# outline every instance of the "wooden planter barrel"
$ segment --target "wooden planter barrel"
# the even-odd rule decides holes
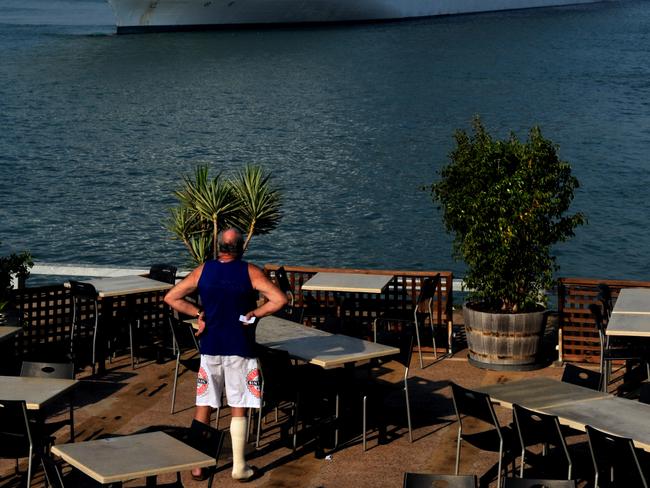
[[[463,313],[470,363],[481,368],[500,370],[529,370],[539,367],[538,355],[546,323],[544,311],[515,314],[501,314],[485,312],[474,309],[471,304],[464,304]]]

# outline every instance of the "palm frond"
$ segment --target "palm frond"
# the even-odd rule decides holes
[[[245,247],[246,250],[253,235],[269,233],[278,226],[282,216],[281,209],[281,194],[279,190],[271,185],[271,174],[265,174],[261,167],[256,165],[247,165],[244,170],[239,172],[232,183],[232,189],[238,203],[237,210],[232,216],[233,223],[247,232]]]

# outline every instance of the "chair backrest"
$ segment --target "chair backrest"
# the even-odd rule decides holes
[[[78,298],[84,298],[90,300],[97,300],[98,294],[95,288],[92,284],[73,280],[69,280],[70,287],[71,291],[73,297]]]
[[[197,350],[199,349],[198,340],[194,334],[194,330],[191,325],[181,319],[179,313],[174,310],[173,313],[172,318],[169,322],[172,336],[172,341],[176,344],[186,349],[189,345]],[[180,352],[180,350],[176,352]]]
[[[28,456],[33,442],[32,434],[30,429],[25,401],[20,400],[0,400],[0,458],[16,458]]]
[[[564,448],[563,449],[568,456],[568,451],[566,448],[566,443],[562,434],[558,418],[557,416],[536,412],[514,403],[513,408],[513,416],[519,439],[522,447],[545,443]]]
[[[400,331],[381,331],[377,333],[377,343],[394,347],[399,349],[399,354],[390,358],[396,360],[406,368],[409,368],[412,356],[414,337],[414,333],[412,327],[405,327]]]
[[[605,324],[603,316],[603,310],[601,304],[593,303],[589,305],[589,309],[593,316],[601,341],[603,340],[605,333]]]
[[[576,488],[575,480],[558,480],[538,479],[516,478],[505,478],[504,488]]]
[[[274,273],[277,284],[280,289],[284,294],[289,296],[289,301],[285,314],[290,315],[293,309],[295,300],[294,293],[292,288],[287,274],[285,269],[281,265]]]
[[[223,443],[224,436],[224,432],[217,429],[206,424],[193,419],[190,429],[187,444],[210,457],[214,457],[217,463]]]
[[[598,299],[602,306],[605,318],[609,319],[611,315],[613,308],[612,294],[609,286],[603,283],[597,285],[599,291],[598,295]]]
[[[437,289],[440,282],[440,274],[437,274],[433,277],[428,277],[423,280],[421,286],[420,292],[417,299],[417,304],[418,306],[425,302],[434,298]]]
[[[603,487],[612,486],[630,486],[649,488],[638,459],[634,445],[631,439],[618,436],[604,432],[587,424],[586,430],[593,463],[599,486]]]
[[[500,427],[491,402],[489,395],[479,392],[467,389],[453,382],[450,382],[452,390],[452,397],[454,405],[459,422],[461,422],[461,416],[468,416],[476,418],[492,425],[500,431]]]
[[[602,379],[601,373],[597,371],[593,371],[585,368],[580,367],[570,363],[566,363],[564,369],[561,381],[567,383],[576,385],[599,391]]]
[[[62,477],[61,472],[59,468],[51,457],[46,453],[41,453],[41,460],[48,488],[65,488]]]
[[[478,487],[475,475],[453,475],[439,474],[417,473],[404,473],[403,488],[474,488]]]
[[[153,264],[150,268],[148,277],[151,279],[167,283],[174,285],[176,280],[177,267],[166,264]]]
[[[284,267],[279,267],[274,273],[278,286],[284,293],[292,293],[292,289],[288,276]]]
[[[74,367],[73,363],[61,363],[43,362],[23,361],[21,367],[20,376],[29,377],[41,377],[67,379],[74,379]]]
[[[259,367],[261,378],[261,387],[264,402],[272,404],[282,400],[287,400],[286,394],[295,389],[297,385],[291,384],[292,370],[293,366],[288,352],[259,345],[257,351]]]

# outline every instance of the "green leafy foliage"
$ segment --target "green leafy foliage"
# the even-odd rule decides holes
[[[194,262],[199,264],[204,262],[211,257],[217,258],[217,233],[224,228],[234,226],[243,230],[247,234],[244,249],[247,249],[253,235],[266,234],[276,228],[281,218],[281,192],[271,185],[271,174],[265,174],[260,166],[248,165],[232,178],[226,180],[221,173],[210,179],[208,166],[198,166],[195,170],[193,177],[184,176],[182,185],[174,194],[178,200],[178,205],[170,209],[170,215],[165,225],[175,237],[183,242]]]
[[[270,175],[265,175],[261,167],[257,166],[247,166],[244,170],[238,173],[232,184],[233,193],[238,203],[237,211],[232,214],[232,221],[234,225],[244,230],[247,234],[244,249],[247,249],[253,235],[267,234],[276,228],[281,218],[281,195],[278,189],[272,187],[270,181]]]
[[[543,137],[539,127],[531,128],[527,141],[521,143],[513,133],[507,140],[494,140],[477,116],[474,120],[472,136],[461,130],[455,133],[456,146],[450,155],[451,162],[441,170],[441,179],[431,185],[432,199],[441,205],[446,230],[454,235],[454,256],[465,261],[468,269],[465,278],[466,286],[472,291],[469,299],[482,302],[489,310],[515,313],[535,309],[543,299],[543,291],[553,285],[553,273],[558,268],[551,250],[552,246],[573,236],[575,228],[587,221],[581,213],[566,215],[579,184],[568,163],[559,159],[556,145]]]
[[[12,279],[14,275],[25,280],[29,275],[29,271],[34,264],[32,255],[28,251],[24,251],[18,254],[14,253],[7,256],[0,257],[0,312],[5,308],[9,300],[9,294],[12,287]]]

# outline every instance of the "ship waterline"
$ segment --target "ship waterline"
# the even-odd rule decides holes
[[[588,3],[594,3],[602,0],[108,0],[115,14],[118,33],[149,31],[200,29],[235,26],[274,24],[301,24],[398,20],[403,19],[495,11],[558,6]]]

